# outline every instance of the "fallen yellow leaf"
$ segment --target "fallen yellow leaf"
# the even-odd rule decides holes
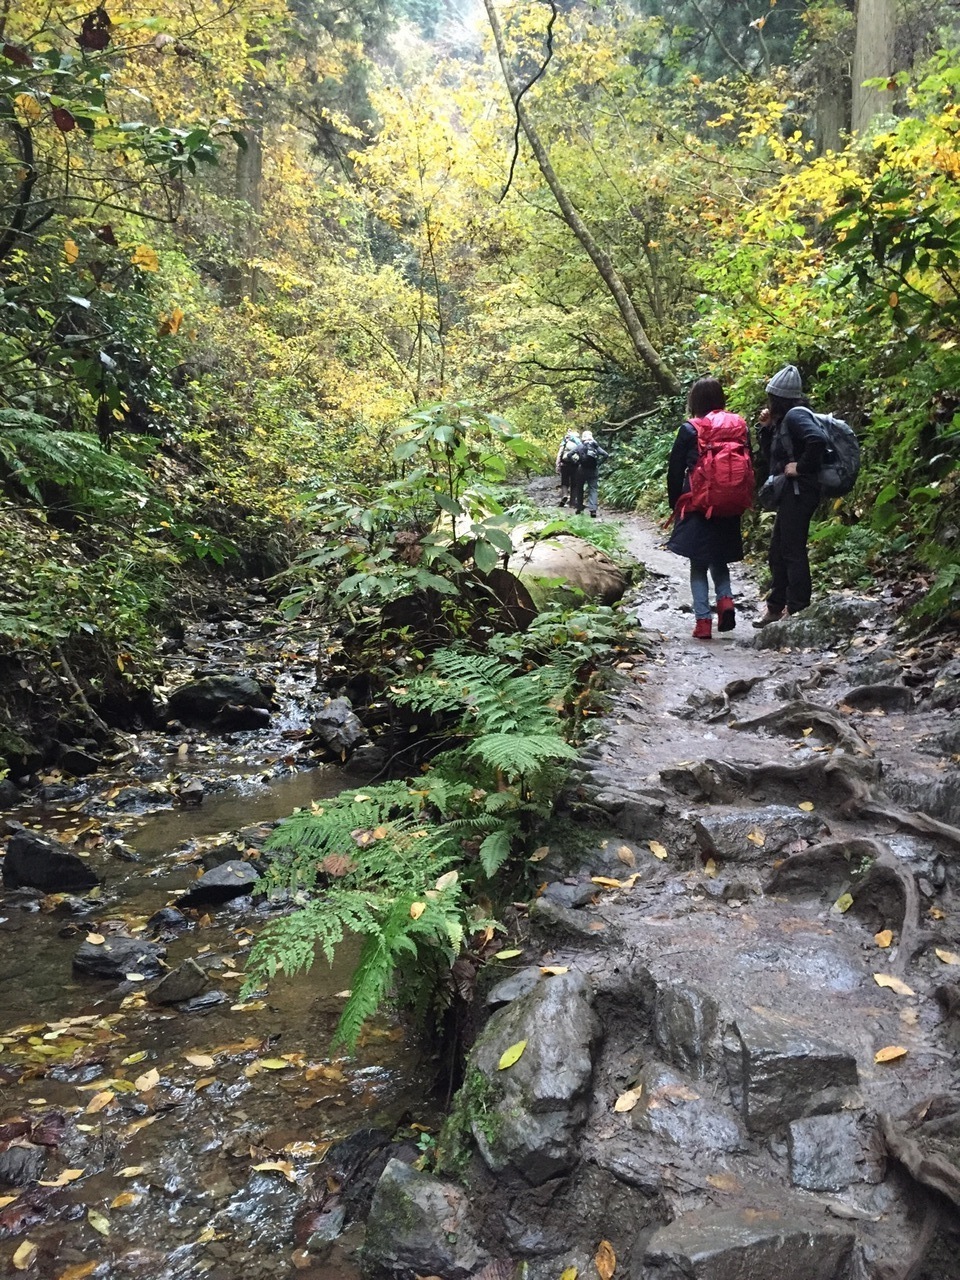
[[[495,953],[493,959],[504,960],[515,958],[522,954],[522,949],[507,949]]]
[[[591,882],[603,887],[612,888],[620,888],[621,884],[620,880],[615,878],[603,876],[590,876]]]
[[[893,939],[893,930],[887,929],[875,934],[874,939],[878,947],[885,949],[891,946]]]
[[[105,936],[95,933],[91,933],[86,936],[85,941],[90,944],[95,945],[102,945],[105,941]]]
[[[0,1196],[0,1209],[4,1208],[8,1205],[15,1202],[18,1198],[18,1194],[10,1195]]]
[[[813,727],[803,728],[802,733],[803,737],[809,737],[813,732]]]
[[[912,996],[916,994],[904,981],[893,975],[887,974],[880,974],[874,973],[874,979],[878,986],[890,989],[903,996]]]
[[[106,1237],[110,1236],[110,1225],[108,1219],[101,1213],[93,1209],[89,1209],[87,1213],[87,1220],[92,1228],[100,1234]]]
[[[416,901],[411,904],[409,912],[410,917],[415,920],[419,919],[423,914],[426,908],[426,904],[424,902]]]
[[[877,1063],[884,1063],[896,1060],[906,1055],[908,1051],[905,1047],[899,1046],[887,1046],[876,1053],[873,1060]]]
[[[844,893],[838,898],[834,904],[834,908],[842,913],[847,912],[853,904],[853,896],[849,893]]]
[[[216,1064],[214,1057],[208,1054],[198,1053],[184,1053],[184,1057],[186,1061],[195,1066],[202,1068],[213,1068]]]
[[[134,1082],[137,1092],[147,1092],[157,1087],[160,1081],[159,1071],[156,1068],[152,1068],[140,1076]]]
[[[594,1261],[598,1273],[602,1280],[611,1280],[616,1268],[616,1256],[612,1246],[608,1240],[601,1240]]]
[[[142,1198],[138,1193],[126,1191],[119,1194],[113,1200],[110,1205],[111,1210],[116,1209],[125,1208],[137,1203]]]
[[[567,1268],[561,1273],[560,1280],[577,1280],[578,1270],[576,1266],[572,1266]]]
[[[271,1070],[281,1070],[290,1067],[292,1063],[280,1058],[264,1058],[256,1060],[256,1064],[260,1069]]]
[[[134,1053],[123,1059],[121,1065],[134,1065],[144,1060],[147,1056],[147,1051],[139,1051],[141,1052]]]
[[[51,1181],[40,1181],[39,1185],[51,1187],[62,1187],[82,1177],[85,1171],[83,1168],[69,1168],[61,1171],[57,1178]]]
[[[765,843],[765,835],[760,829],[754,829],[747,834],[746,839],[757,847],[762,847]]]
[[[561,976],[569,971],[569,966],[541,966],[541,973],[550,976]]]
[[[616,851],[618,860],[625,865],[632,868],[636,865],[636,857],[632,849],[625,844],[618,847]]]
[[[116,1096],[114,1092],[108,1089],[95,1094],[85,1112],[87,1114],[95,1114],[102,1110],[113,1102]]]
[[[94,1260],[86,1263],[76,1264],[68,1268],[57,1277],[57,1280],[84,1280],[94,1272],[99,1264],[98,1260]]]
[[[457,883],[459,878],[458,870],[450,870],[439,877],[435,884],[435,889],[441,892]]]
[[[735,1175],[726,1171],[725,1173],[713,1174],[707,1175],[706,1180],[708,1184],[718,1190],[725,1192],[733,1192],[739,1190],[741,1185],[739,1181]]]
[[[12,1261],[14,1266],[17,1270],[24,1271],[30,1268],[36,1260],[37,1254],[37,1246],[29,1240],[24,1240],[14,1253]]]
[[[704,874],[709,878],[715,878],[717,873],[717,865],[715,860],[712,858],[708,858],[704,866]]]
[[[129,982],[136,983],[141,983],[145,981],[145,977],[143,974],[131,972],[124,974],[124,979]]]
[[[63,247],[64,257],[68,265],[72,265],[77,259],[79,255],[79,249],[76,243],[72,238],[68,238],[64,243]]]
[[[639,1101],[643,1091],[642,1085],[626,1091],[618,1096],[614,1104],[614,1111],[618,1113],[623,1113],[632,1111]]]
[[[546,858],[550,852],[549,846],[540,846],[529,857],[528,861],[539,862]]]
[[[199,1092],[208,1087],[217,1081],[217,1077],[213,1076],[208,1076],[197,1079],[193,1087],[195,1092]]]
[[[282,1173],[289,1183],[296,1183],[296,1172],[292,1163],[288,1161],[267,1161],[253,1166],[254,1171],[274,1171]]]
[[[798,804],[799,809],[805,812],[813,812],[815,807],[813,802],[809,801],[803,801]]]
[[[960,957],[954,952],[939,948],[935,948],[935,955],[946,965],[960,965]]]
[[[928,913],[933,919],[941,920],[945,918],[945,912],[940,908],[935,906],[931,906]]]
[[[648,846],[653,856],[660,860],[665,859],[668,855],[668,850],[658,841],[652,840],[648,842]]]
[[[125,1167],[119,1171],[119,1176],[125,1178],[131,1178],[136,1177],[146,1172],[146,1166],[140,1165],[130,1166]]]
[[[527,1040],[524,1039],[515,1043],[506,1049],[502,1054],[498,1063],[498,1069],[503,1070],[515,1064],[523,1054],[527,1045]]]

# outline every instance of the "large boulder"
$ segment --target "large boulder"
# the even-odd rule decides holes
[[[260,877],[251,863],[240,859],[235,859],[223,863],[202,874],[188,891],[178,901],[178,907],[194,907],[206,905],[218,905],[252,892]]]
[[[87,863],[56,840],[28,830],[18,830],[11,836],[2,865],[3,884],[9,888],[31,887],[46,893],[82,891],[99,884],[98,878]]]
[[[121,980],[128,974],[134,974],[141,978],[152,978],[159,975],[162,968],[161,961],[166,952],[164,947],[159,944],[122,935],[107,937],[102,943],[83,942],[73,957],[73,969],[96,977]]]
[[[883,607],[874,599],[849,596],[831,596],[817,602],[795,615],[765,627],[747,642],[756,648],[810,647],[844,649],[860,627],[875,620]]]
[[[578,1157],[578,1140],[586,1117],[593,1066],[593,1047],[600,1027],[592,1009],[590,987],[582,974],[572,972],[542,979],[529,993],[518,998],[491,1017],[472,1050],[461,1105],[484,1161],[494,1173],[511,1167],[536,1186],[572,1168]],[[512,1065],[500,1069],[502,1054],[523,1040],[526,1049]]]
[[[623,596],[628,584],[627,576],[608,555],[583,539],[570,535],[557,535],[543,540],[528,539],[522,542],[511,558],[510,567],[527,589],[538,609],[555,600],[567,604],[575,604],[584,600],[605,604],[614,604]]]
[[[272,702],[269,689],[251,677],[232,675],[209,675],[186,683],[171,694],[167,704],[167,719],[176,719],[185,724],[214,727],[226,731],[261,728],[268,721]]]
[[[816,839],[823,827],[823,820],[818,814],[805,812],[787,805],[770,805],[758,809],[708,812],[694,820],[693,829],[700,848],[707,856],[739,862],[760,862],[773,859],[796,846]]]
[[[397,1276],[407,1280],[414,1275],[442,1277],[446,1280],[466,1280],[480,1270],[489,1259],[478,1243],[468,1220],[468,1204],[465,1192],[455,1184],[443,1182],[393,1158],[386,1166],[375,1190],[367,1222],[363,1256],[364,1273],[375,1276]]]

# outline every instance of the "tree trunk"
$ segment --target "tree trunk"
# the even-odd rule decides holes
[[[887,110],[890,99],[883,90],[863,88],[863,82],[869,79],[889,76],[893,73],[896,30],[896,16],[894,0],[856,0],[856,33],[852,73],[853,89],[852,112],[852,127],[855,132],[864,132],[876,116]]]
[[[260,217],[262,210],[262,185],[263,153],[262,122],[253,120],[243,131],[246,147],[238,147],[235,172],[235,196],[237,204],[233,228],[233,262],[225,278],[225,291],[228,301],[235,305],[247,298],[256,298],[259,272],[254,264],[258,246]]]
[[[503,75],[521,127],[546,182],[554,196],[564,220],[590,258],[616,304],[637,356],[649,370],[658,386],[669,394],[679,394],[679,384],[648,337],[626,285],[609,256],[600,246],[585,223],[555,171],[545,147],[520,95],[521,91],[510,69],[503,33],[493,0],[484,0]]]

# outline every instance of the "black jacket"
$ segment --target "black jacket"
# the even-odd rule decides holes
[[[721,562],[727,564],[741,560],[744,553],[741,531],[741,522],[738,516],[708,518],[700,512],[691,512],[676,523],[668,543],[668,549],[690,560],[708,564]],[[696,430],[687,422],[680,427],[670,455],[667,477],[668,500],[674,510],[682,493],[689,488],[688,475],[698,457]]]
[[[815,483],[828,442],[825,432],[815,414],[805,406],[798,405],[788,411],[779,424],[767,423],[758,426],[758,441],[763,470],[766,475],[781,475],[790,461],[797,462],[798,475],[808,483]]]

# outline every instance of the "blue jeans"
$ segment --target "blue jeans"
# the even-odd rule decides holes
[[[727,564],[723,562],[716,562],[708,565],[706,562],[690,561],[690,581],[695,617],[699,619],[710,619],[712,615],[709,597],[708,569],[712,577],[717,598],[732,595],[730,573]]]

